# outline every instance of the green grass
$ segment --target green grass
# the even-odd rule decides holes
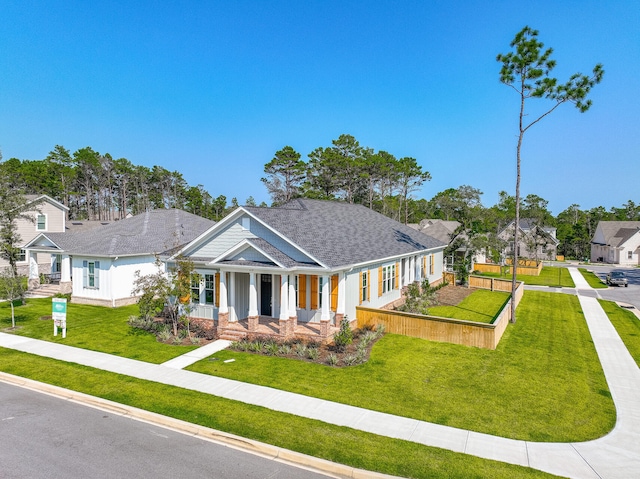
[[[494,292],[486,290],[476,290],[456,306],[434,306],[429,308],[429,315],[479,322],[491,323],[509,298],[511,294],[502,292]]]
[[[603,288],[607,288],[608,286],[594,273],[584,268],[578,268],[578,269],[582,275],[591,287],[596,289]]]
[[[295,416],[183,389],[128,377],[73,364],[0,348],[0,371],[52,384],[227,432],[351,466],[404,477],[416,478],[539,479],[556,477],[530,468],[512,465],[395,439],[388,438]]]
[[[544,266],[539,276],[517,275],[517,280],[523,282],[528,285],[534,285],[554,287],[576,287],[567,268],[563,267]],[[510,279],[512,275],[508,274],[506,275],[498,273],[483,273],[477,275],[482,276],[506,279]]]
[[[517,439],[537,441],[582,441],[599,437],[611,430],[615,422],[615,409],[582,312],[575,296],[552,293],[526,291],[517,312],[517,323],[508,327],[497,349],[492,351],[388,334],[376,344],[367,363],[349,368],[337,368],[288,359],[225,350],[216,354],[217,361],[203,360],[191,366],[191,370],[263,385],[356,406],[460,428]],[[221,361],[232,358],[236,361],[227,364]]]
[[[628,350],[638,366],[640,367],[640,320],[635,314],[628,310],[620,307],[613,301],[598,300],[608,316]]]
[[[44,316],[51,316],[51,298],[29,299],[26,305],[15,307],[16,331],[9,331],[5,328],[11,328],[11,311],[8,303],[0,303],[0,330],[34,338],[107,353],[153,363],[161,363],[194,349],[197,346],[176,346],[159,343],[152,334],[131,328],[127,323],[128,316],[138,313],[137,305],[113,308],[68,303],[67,320],[67,338],[62,340],[60,329],[57,336],[53,337],[53,321],[39,319]]]

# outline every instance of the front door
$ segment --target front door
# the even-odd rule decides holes
[[[261,284],[260,289],[261,305],[260,314],[264,316],[272,316],[272,275],[268,274],[261,274]]]

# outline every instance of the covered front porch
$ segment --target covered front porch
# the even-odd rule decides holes
[[[204,327],[215,327],[217,336],[223,339],[237,340],[245,337],[274,336],[284,340],[296,337],[325,341],[337,331],[341,321],[345,316],[345,278],[343,273],[328,275],[308,274],[304,271],[285,271],[281,269],[255,265],[234,265],[227,265],[215,271],[197,268],[197,279],[192,282],[192,304],[190,317]]]

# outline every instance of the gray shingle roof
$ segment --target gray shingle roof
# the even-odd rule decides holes
[[[428,249],[446,246],[443,242],[400,223],[361,205],[356,205],[340,202],[303,199],[296,199],[280,207],[275,208],[243,207],[249,212],[330,268],[374,261],[380,259],[412,253]]]
[[[602,230],[605,240],[605,244],[617,247],[623,244],[640,229],[640,221],[600,221],[598,225]]]
[[[103,226],[85,231],[62,233],[48,233],[45,235],[67,253],[101,256],[119,256],[161,253],[187,243],[194,239],[216,223],[212,221],[177,209],[153,210]]]

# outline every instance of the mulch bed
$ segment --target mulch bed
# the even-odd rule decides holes
[[[449,284],[436,292],[437,304],[442,305],[454,306],[458,304],[462,301],[474,291],[470,288],[459,286]]]

